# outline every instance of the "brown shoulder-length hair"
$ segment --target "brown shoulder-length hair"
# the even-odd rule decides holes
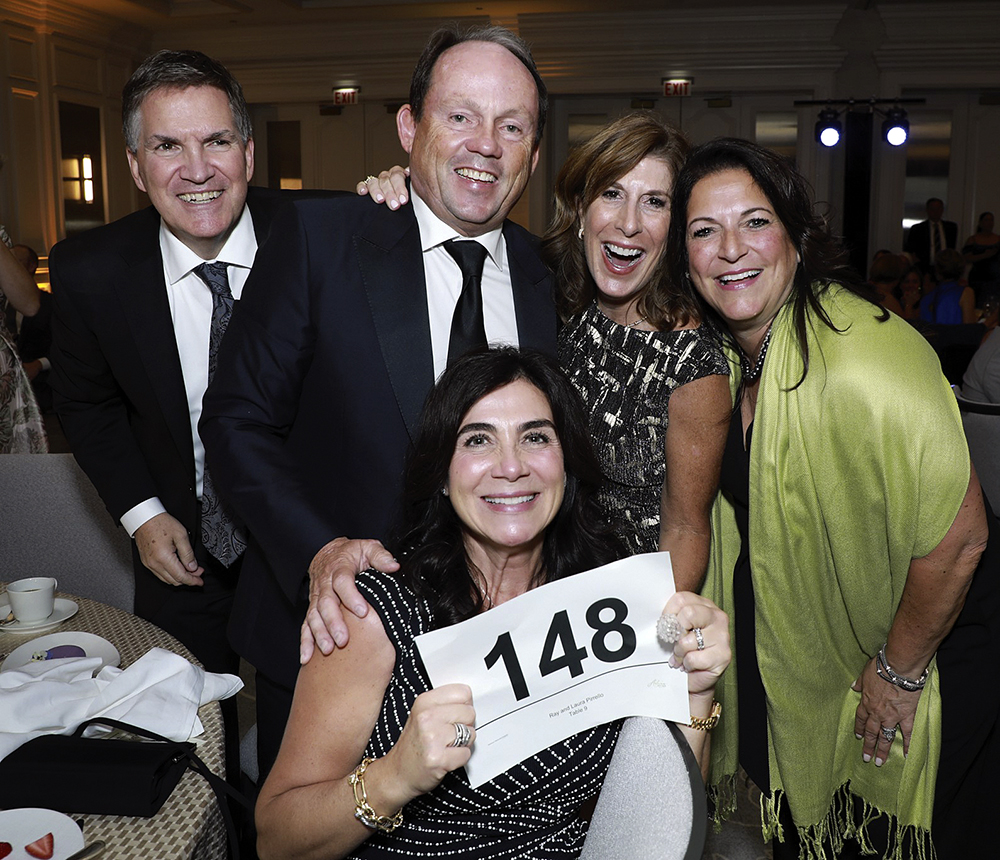
[[[606,125],[593,137],[573,150],[559,173],[555,187],[555,215],[542,243],[543,254],[556,276],[556,304],[560,315],[564,320],[585,310],[596,297],[597,286],[587,266],[583,241],[579,235],[582,216],[590,205],[606,190],[648,157],[660,158],[668,164],[672,183],[678,174],[691,147],[683,134],[652,113],[637,112],[628,114]],[[700,318],[697,302],[671,288],[664,253],[651,275],[638,304],[638,313],[658,329],[668,330]]]

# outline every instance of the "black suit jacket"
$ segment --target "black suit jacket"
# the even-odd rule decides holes
[[[144,499],[158,495],[168,512],[185,526],[196,549],[200,545],[193,445],[187,399],[165,286],[159,240],[160,215],[150,207],[105,226],[59,243],[51,250],[50,269],[54,306],[51,384],[57,410],[77,460],[96,487],[114,521]],[[263,243],[275,212],[289,197],[274,190],[251,188],[247,197],[259,245]]]
[[[201,431],[217,485],[248,526],[252,540],[243,566],[230,627],[230,639],[238,651],[272,679],[291,688],[297,675],[299,630],[307,605],[308,565],[318,549],[337,536],[384,538],[400,494],[403,463],[434,376],[424,276],[417,223],[411,206],[395,212],[360,198],[297,202],[276,219],[267,243],[262,247],[220,351],[216,373],[205,400]],[[537,254],[535,238],[510,221],[504,226],[520,344],[556,353],[556,326],[551,275]]]
[[[905,251],[914,255],[925,269],[930,269],[930,223],[927,219],[913,225],[908,232],[904,246]],[[945,242],[945,248],[956,249],[957,237],[957,223],[942,220]]]

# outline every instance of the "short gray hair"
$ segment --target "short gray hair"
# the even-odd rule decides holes
[[[209,86],[221,90],[227,97],[237,131],[245,146],[253,135],[251,119],[241,86],[224,65],[200,52],[191,50],[174,51],[162,50],[147,58],[133,74],[123,89],[122,100],[123,134],[129,151],[135,153],[139,145],[140,124],[139,113],[143,102],[148,95],[161,88],[183,89],[188,87]]]

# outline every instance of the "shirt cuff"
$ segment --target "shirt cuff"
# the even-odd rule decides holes
[[[43,371],[47,371],[51,370],[51,363],[48,358],[43,356],[38,359],[41,365]]]
[[[166,509],[158,497],[153,497],[138,504],[125,513],[120,520],[121,524],[131,538],[140,527],[154,517],[162,513],[166,513]]]

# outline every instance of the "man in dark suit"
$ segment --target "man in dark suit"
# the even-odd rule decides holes
[[[915,223],[908,232],[903,250],[915,257],[925,272],[933,270],[936,253],[945,249],[955,249],[957,241],[957,223],[943,220],[944,202],[938,198],[929,198],[926,204],[927,220]]]
[[[162,51],[144,61],[123,91],[123,122],[132,176],[154,205],[111,224],[57,244],[49,261],[55,306],[51,381],[57,409],[77,460],[95,485],[111,514],[134,538],[135,612],[177,636],[211,671],[237,672],[239,659],[227,641],[226,630],[240,564],[240,530],[212,492],[197,426],[215,344],[224,329],[226,309],[238,297],[277,207],[286,199],[277,192],[247,188],[254,167],[251,123],[240,85],[222,65],[197,51]],[[214,271],[229,283],[229,297],[206,280]]]
[[[535,238],[505,218],[521,194],[536,164],[546,101],[546,91],[524,42],[500,27],[463,34],[448,30],[435,33],[416,66],[409,101],[396,115],[400,141],[410,156],[412,205],[395,212],[362,198],[297,204],[276,221],[260,253],[220,355],[218,371],[207,394],[201,430],[220,488],[249,527],[250,541],[229,629],[235,648],[257,668],[258,765],[265,775],[277,754],[299,666],[299,633],[308,603],[309,580],[328,578],[341,536],[385,537],[400,493],[403,465],[427,392],[466,336],[464,308],[479,295],[479,341],[507,341],[555,352],[556,325],[551,276],[538,255]],[[463,266],[457,244],[481,255],[471,277]]]

